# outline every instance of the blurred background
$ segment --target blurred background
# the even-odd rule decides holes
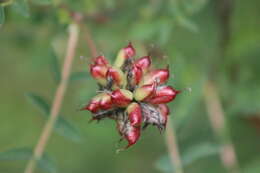
[[[89,40],[94,42],[98,52],[104,54],[111,62],[115,58],[117,51],[131,41],[137,50],[137,55],[142,56],[150,53],[158,67],[164,67],[169,63],[171,72],[170,84],[179,89],[191,88],[191,92],[185,91],[180,94],[173,103],[170,103],[171,113],[169,121],[174,127],[184,173],[220,173],[227,172],[260,173],[260,167],[260,45],[260,1],[256,0],[142,0],[94,0],[0,0],[0,112],[0,173],[22,173],[31,155],[31,150],[37,143],[49,112],[48,104],[52,103],[65,54],[68,36],[68,26],[74,19],[70,14],[80,14],[84,16],[81,24],[79,42],[73,64],[72,76],[66,92],[59,119],[45,151],[46,156],[39,164],[35,172],[90,173],[112,172],[117,173],[160,173],[177,172],[176,167],[171,161],[164,134],[160,134],[156,128],[150,127],[145,131],[137,144],[126,151],[116,154],[118,135],[114,122],[108,120],[97,123],[88,123],[91,115],[87,112],[78,112],[78,108],[96,94],[96,85],[88,72],[88,65],[92,56],[88,45]]]

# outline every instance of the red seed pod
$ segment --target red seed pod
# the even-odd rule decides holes
[[[132,103],[128,106],[126,111],[128,114],[128,116],[131,126],[133,126],[137,127],[141,125],[142,121],[142,114],[140,105],[137,103],[134,102]]]
[[[124,48],[123,49],[124,53],[124,57],[127,58],[133,57],[134,56],[136,52],[134,48],[131,43],[130,41],[129,44]]]
[[[118,120],[117,123],[117,128],[120,135],[128,141],[128,145],[123,149],[126,149],[135,144],[138,140],[140,136],[141,129],[140,125],[139,127],[131,126],[129,122],[129,121]],[[120,150],[122,150],[121,148]]]
[[[93,113],[95,113],[102,109],[105,110],[109,109],[111,108],[113,104],[112,105],[112,100],[110,95],[106,93],[102,93],[98,95],[93,98],[92,99],[89,104],[81,109],[82,110],[88,110],[92,112]]]
[[[138,140],[140,136],[141,127],[138,127],[130,126],[126,134],[124,134],[125,139],[128,141],[128,145],[125,147],[126,149],[135,144]]]
[[[103,65],[91,65],[90,68],[90,72],[93,78],[97,80],[98,83],[104,86],[107,83],[106,76],[108,69],[109,68]]]
[[[118,89],[114,91],[111,94],[112,101],[115,106],[121,107],[125,107],[132,101],[133,97],[132,91],[131,93],[129,90],[122,89]]]
[[[140,87],[135,90],[134,95],[135,100],[140,101],[142,101],[151,97],[155,92],[156,88],[156,84],[154,81],[154,83],[146,85],[144,85]]]
[[[153,104],[162,104],[167,103],[172,101],[180,91],[176,90],[170,86],[161,86],[157,88],[153,97],[151,97],[145,100],[146,101]]]
[[[94,59],[94,64],[97,65],[108,65],[108,60],[102,55],[99,56],[95,58]]]
[[[115,61],[114,66],[119,67],[119,68],[122,67],[125,62],[125,60],[134,56],[135,54],[135,50],[131,43],[130,42],[127,46],[120,50]]]
[[[159,111],[165,116],[168,116],[170,113],[170,111],[169,107],[165,104],[159,104],[158,107]]]
[[[150,84],[156,81],[158,84],[162,84],[166,82],[168,80],[169,76],[169,70],[167,69],[156,69],[158,70],[154,70],[150,72],[143,77],[142,82],[141,84],[143,85]]]
[[[146,56],[142,57],[136,60],[134,63],[135,66],[141,68],[139,69],[143,69],[142,70],[145,74],[149,68],[151,64],[151,60],[150,56]]]
[[[162,118],[160,119],[162,119],[162,123],[164,126],[165,127],[167,123],[169,112],[170,114],[170,111],[167,105],[165,104],[159,104],[157,110],[158,108],[158,112],[159,111]]]
[[[118,86],[124,86],[126,81],[125,76],[125,75],[122,71],[122,70],[116,67],[110,67],[108,70],[106,75],[107,79],[110,78],[113,80],[114,84],[116,84]]]
[[[81,109],[82,110],[87,110],[93,112],[91,113],[96,113],[100,108],[100,103],[99,105],[100,99],[100,95],[98,95],[93,98],[91,100],[86,106]]]
[[[142,69],[134,65],[133,64],[131,71],[132,75],[131,77],[131,81],[130,81],[132,86],[138,85],[141,80],[143,74]]]
[[[96,113],[100,108],[99,104],[91,101],[88,105],[82,108],[81,110],[87,110],[93,113]]]
[[[100,107],[101,109],[106,110],[111,108],[113,104],[112,101],[112,99],[110,95],[106,93],[102,93],[102,96],[100,98],[100,103],[99,101]]]

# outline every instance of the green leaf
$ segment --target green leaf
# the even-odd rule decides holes
[[[52,0],[32,0],[32,2],[38,5],[48,5],[52,4]]]
[[[220,149],[216,144],[208,143],[201,143],[203,144],[198,144],[191,147],[185,150],[182,157],[182,161],[185,166],[189,165],[198,160],[204,158],[218,153]]]
[[[81,136],[77,128],[70,123],[66,120],[61,117],[59,117],[56,123],[56,124],[55,128],[57,132],[61,135],[70,139],[75,142],[80,142],[81,140]]]
[[[22,160],[27,160],[31,158],[32,154],[32,150],[28,148],[14,148],[16,149],[7,150],[9,151],[0,152],[0,159],[1,161],[5,161]]]
[[[3,24],[5,20],[5,16],[4,7],[0,6],[0,25],[2,25]]]
[[[33,93],[27,93],[25,94],[28,99],[35,107],[39,109],[40,112],[44,115],[49,115],[50,111],[50,107],[48,103],[40,96],[37,95]]]
[[[51,72],[52,70],[54,80],[58,83],[60,82],[61,75],[59,62],[58,58],[53,49],[52,48],[50,52],[51,60],[50,64],[51,66]]]
[[[56,165],[55,164],[52,158],[51,158],[46,154],[45,153],[39,161],[38,159],[37,165],[39,168],[47,172],[52,173],[56,173],[57,171]]]
[[[184,167],[188,166],[198,160],[204,158],[218,153],[219,151],[219,146],[217,146],[214,144],[206,142],[207,143],[198,144],[189,148],[182,154],[181,158],[182,162],[182,166]],[[156,162],[155,167],[159,170],[163,172],[174,172],[175,168],[175,165],[172,165],[170,158],[168,155],[164,155]]]
[[[32,158],[33,156],[33,150],[29,148],[14,148],[16,149],[7,150],[9,151],[0,152],[0,161],[9,161],[24,160],[28,160]],[[50,157],[45,153],[44,153],[41,159],[37,161],[37,166],[44,171],[51,173],[56,173],[57,171],[57,169],[54,163]]]
[[[89,73],[87,72],[76,72],[72,74],[71,73],[70,80],[71,82],[81,80],[85,80],[89,79]]]
[[[209,0],[189,0],[187,1],[181,1],[182,3],[182,5],[185,10],[185,12],[189,14],[190,15],[191,15],[200,11],[204,8],[208,1]]]
[[[171,165],[171,163],[170,159],[168,155],[165,155],[163,156],[157,160],[157,162],[155,164],[156,169],[157,169],[163,172],[167,173],[174,172],[173,170],[175,170],[174,165]]]
[[[54,128],[57,133],[75,142],[80,142],[81,140],[81,136],[77,128],[75,127],[61,116],[62,115],[59,115]],[[48,103],[41,97],[35,94],[31,93],[26,93],[26,95],[28,99],[32,104],[36,106],[45,118],[48,118],[50,113],[50,107]]]
[[[171,38],[171,35],[173,27],[173,23],[169,20],[165,19],[161,19],[159,31],[159,38],[158,40],[161,45],[165,45]]]
[[[29,9],[28,4],[26,0],[16,0],[13,4],[13,6],[12,6],[15,11],[19,14],[25,17],[29,17],[30,16],[29,11]]]
[[[176,15],[177,24],[178,24],[184,28],[185,28],[191,31],[196,33],[199,30],[197,25],[192,21],[186,17],[181,15],[177,16]]]

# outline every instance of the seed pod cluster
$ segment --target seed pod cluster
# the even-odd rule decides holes
[[[166,83],[170,75],[168,68],[162,69],[153,69],[151,66],[152,64],[150,56],[146,56],[136,59],[134,58],[136,51],[130,42],[128,45],[120,50],[113,65],[110,65],[107,59],[103,56],[99,56],[93,59],[93,62],[90,66],[90,73],[97,82],[99,86],[99,94],[91,99],[89,103],[82,108],[82,110],[87,110],[92,112],[92,120],[100,120],[107,118],[115,120],[119,134],[121,135],[121,139],[127,140],[128,144],[125,149],[131,146],[137,142],[141,134],[141,131],[145,129],[148,125],[154,125],[161,131],[165,129],[169,113],[170,113],[168,106],[166,104],[174,100],[179,91],[170,86],[166,85]]]

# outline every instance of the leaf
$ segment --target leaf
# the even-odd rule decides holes
[[[52,0],[32,0],[32,2],[38,5],[48,5],[52,4]]]
[[[181,26],[191,31],[192,32],[196,33],[199,30],[197,25],[192,21],[186,17],[181,15],[177,16],[176,17],[177,23]]]
[[[13,6],[12,6],[15,11],[19,14],[20,14],[25,17],[29,17],[30,16],[29,11],[29,9],[27,1],[23,0],[16,0],[13,4]]]
[[[1,161],[5,161],[22,160],[27,160],[31,158],[32,154],[32,150],[28,148],[14,148],[16,149],[7,150],[9,151],[0,152],[0,159]]]
[[[180,2],[182,1],[174,0],[170,0],[170,3],[169,8],[171,9],[169,9],[172,14],[172,15],[174,19],[178,25],[183,27],[193,32],[198,32],[198,28],[197,25],[190,20],[188,18],[184,12],[181,7],[181,3]]]
[[[33,157],[33,153],[32,149],[28,148],[14,148],[16,149],[7,150],[9,151],[0,152],[0,160],[3,161],[9,161],[24,160],[28,160],[32,158]],[[44,171],[51,173],[56,173],[57,171],[57,169],[54,163],[50,157],[45,153],[44,152],[41,159],[37,161],[37,166]]]
[[[198,160],[204,158],[218,153],[219,151],[219,147],[214,144],[206,142],[204,143],[195,145],[190,148],[189,148],[182,154],[181,158],[182,162],[182,166],[184,167],[188,166]],[[170,158],[168,155],[164,155],[156,162],[155,167],[159,170],[163,172],[174,172],[175,168],[175,165],[172,165]]]
[[[158,40],[161,45],[165,45],[171,38],[171,35],[173,27],[173,23],[169,20],[165,19],[161,19],[159,31],[159,38]]]
[[[76,127],[75,127],[61,116],[62,115],[59,115],[54,128],[55,128],[55,131],[61,135],[75,142],[80,142],[81,138],[81,136],[79,132]],[[37,107],[42,114],[46,118],[48,118],[50,113],[50,107],[48,103],[41,97],[35,94],[31,93],[26,93],[26,95],[30,102]]]
[[[175,170],[174,165],[171,165],[171,161],[170,160],[169,155],[165,155],[163,156],[156,161],[155,166],[157,169],[163,172],[169,173],[172,172],[170,173],[174,172],[172,171]]]
[[[184,9],[185,9],[186,13],[188,13],[190,15],[194,14],[202,10],[205,6],[207,4],[208,0],[190,0],[186,1],[181,1]]]
[[[58,83],[60,82],[61,75],[59,62],[58,58],[53,49],[52,48],[50,52],[51,60],[50,64],[51,66],[51,72],[52,70],[54,80]]]
[[[182,161],[185,166],[189,165],[198,160],[204,158],[218,153],[220,149],[219,146],[216,145],[211,143],[205,142],[206,143],[198,144],[187,149],[186,150],[182,157]]]
[[[57,132],[61,135],[70,139],[75,142],[80,142],[81,140],[81,136],[77,128],[70,123],[66,120],[59,116],[58,120],[57,120],[55,128]]]
[[[41,97],[33,93],[27,93],[25,94],[29,101],[39,109],[39,111],[45,115],[49,115],[50,111],[50,107],[48,103]]]
[[[85,80],[89,79],[89,73],[87,72],[76,72],[72,74],[71,73],[70,80],[71,82],[79,80]]]
[[[4,7],[0,6],[0,25],[2,25],[3,24],[5,20],[5,16]]]
[[[39,168],[47,172],[52,173],[56,173],[57,171],[56,165],[55,164],[53,160],[46,154],[45,153],[39,161],[38,159],[37,165]]]

